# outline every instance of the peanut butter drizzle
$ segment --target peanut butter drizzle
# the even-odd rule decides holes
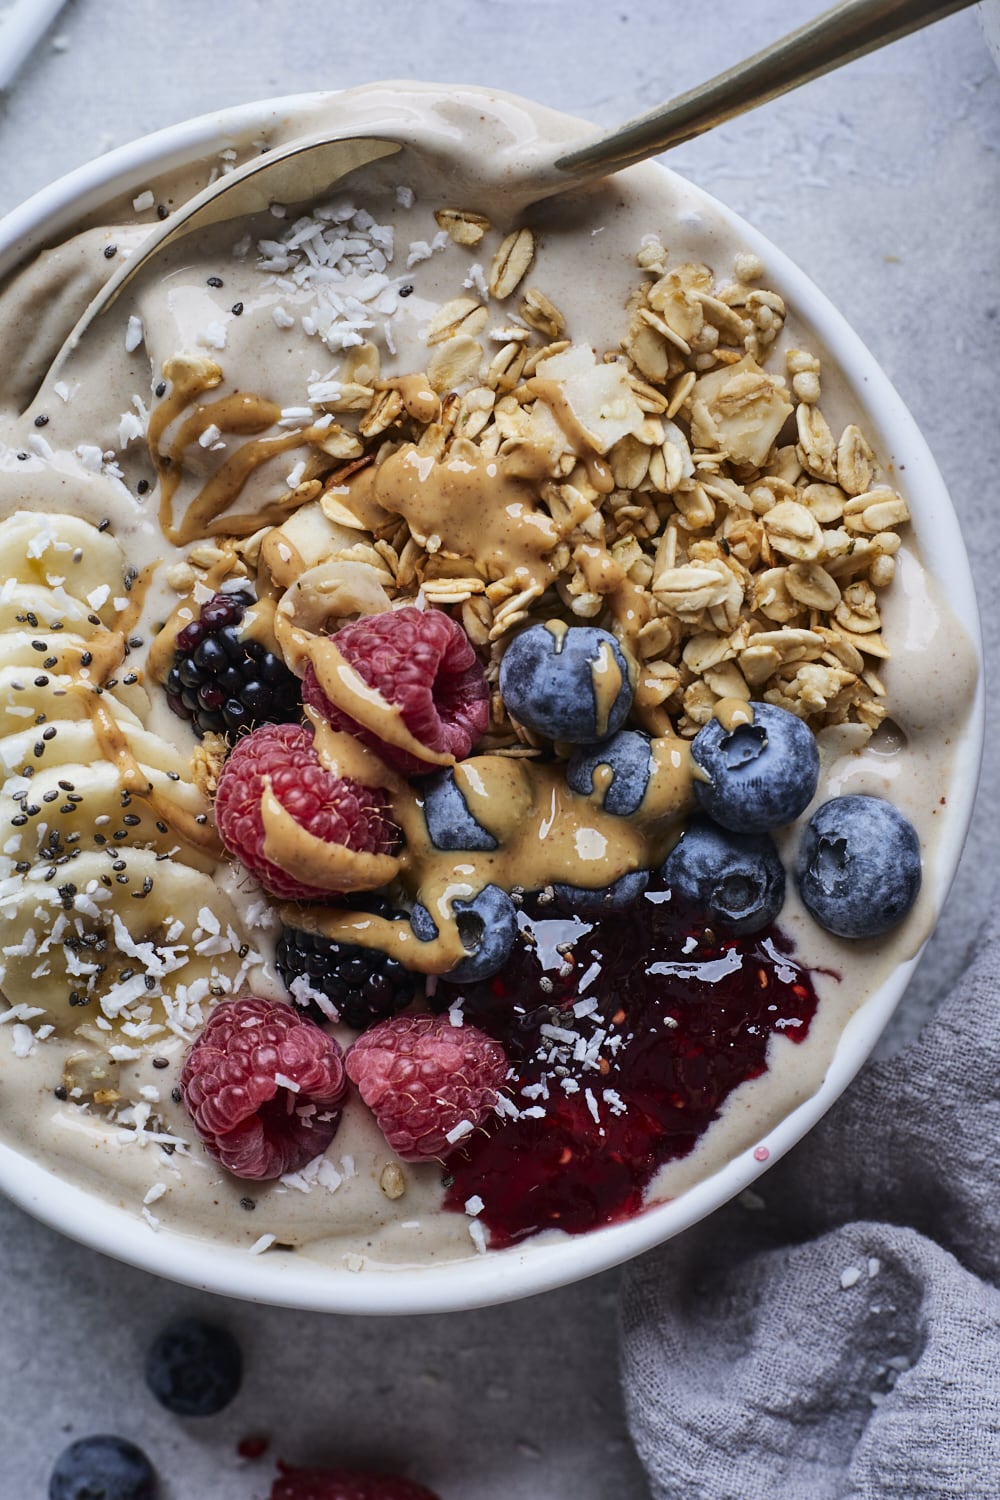
[[[240,628],[241,636],[246,639],[255,641],[273,654],[280,656],[280,650],[275,631],[275,615],[277,604],[277,599],[274,593],[270,591],[261,595],[245,612]]]
[[[614,490],[614,479],[610,469],[596,449],[592,435],[580,420],[567,399],[562,385],[558,380],[534,376],[523,384],[522,393],[526,398],[534,397],[543,401],[549,408],[555,420],[574,451],[586,467],[591,484],[598,493],[607,494]]]
[[[289,588],[306,569],[306,563],[298,550],[285,534],[272,529],[264,538],[260,551],[261,562],[274,583],[283,590]]]
[[[162,627],[153,638],[147,651],[146,664],[147,675],[160,682],[164,682],[173,664],[174,653],[177,648],[177,635],[197,617],[197,609],[190,597],[179,602]]]
[[[77,653],[76,675],[89,687],[102,684],[123,664],[126,647],[126,634],[121,630],[106,630],[91,638]],[[89,663],[85,666],[80,659],[84,653],[90,657]]]
[[[146,565],[133,580],[127,593],[128,603],[126,609],[117,615],[114,629],[125,637],[129,636],[134,630],[140,618],[148,590],[156,570],[159,565],[159,560]]]
[[[181,808],[152,785],[132,751],[125,733],[96,692],[80,682],[77,690],[85,694],[85,703],[102,755],[116,769],[123,791],[148,803],[154,817],[167,824],[177,836],[189,845],[216,859],[222,859],[225,851],[211,822],[198,823],[196,816]]]
[[[301,490],[288,492],[279,499],[267,503],[252,511],[228,513],[219,516],[206,525],[204,535],[208,537],[217,536],[247,537],[265,527],[279,527],[297,510],[315,497],[306,485]],[[300,435],[302,441],[313,441],[314,429],[305,429]],[[258,444],[248,445],[259,452],[270,440],[263,440]],[[271,449],[258,462],[265,462],[277,449]],[[289,442],[288,447],[298,446]]]
[[[410,787],[392,794],[392,814],[404,829],[407,844],[399,857],[399,878],[410,894],[425,905],[438,927],[438,938],[428,943],[416,940],[409,925],[362,913],[332,909],[289,910],[288,921],[329,938],[385,949],[413,970],[425,973],[446,973],[464,954],[454,909],[455,901],[470,900],[487,884],[538,890],[554,882],[600,889],[628,871],[654,867],[663,861],[679,834],[682,820],[692,805],[690,752],[686,741],[671,737],[651,742],[653,769],[643,801],[634,817],[623,818],[607,813],[601,804],[612,777],[610,767],[598,769],[592,796],[576,795],[565,783],[564,768],[491,755],[470,758],[456,765],[455,778],[471,813],[496,842],[496,850],[443,852],[431,845],[421,803]]]
[[[431,387],[427,375],[421,371],[375,382],[374,387],[375,391],[390,390],[398,391],[408,416],[424,427],[440,419],[441,401]]]
[[[183,477],[184,452],[214,425],[223,433],[238,435],[258,434],[278,422],[282,409],[273,402],[250,393],[235,392],[206,404],[197,398],[220,385],[224,372],[215,361],[179,356],[164,363],[164,376],[172,384],[169,392],[151,414],[148,426],[148,445],[160,482],[159,524],[166,539],[181,547],[221,529],[232,535],[247,535],[267,524],[279,524],[290,508],[278,502],[265,511],[229,517],[220,525],[219,518],[241,492],[252,472],[276,455],[311,443],[318,435],[312,426],[243,444],[227,457],[191,501],[178,525],[174,523],[173,502]],[[162,445],[168,427],[193,406],[165,451]]]
[[[412,798],[414,794],[406,781],[383,762],[376,753],[348,732],[335,730],[325,718],[310,706],[306,706],[303,713],[313,730],[313,746],[324,768],[335,776],[355,780],[367,786],[380,786],[398,800],[407,795]]]
[[[539,486],[552,477],[552,455],[542,447],[522,442],[496,457],[485,455],[471,444],[458,439],[442,460],[406,444],[378,465],[363,471],[352,482],[347,503],[366,525],[372,516],[402,516],[422,545],[431,537],[438,537],[442,554],[473,561],[489,578],[514,574],[546,586],[557,572],[547,559],[562,538],[562,532],[550,515],[537,504]]]
[[[623,686],[622,674],[609,642],[603,641],[599,647],[598,660],[591,665],[591,676],[594,692],[596,714],[595,725],[600,739],[607,734],[611,711]]]
[[[396,878],[400,862],[392,856],[359,851],[324,840],[310,833],[287,811],[271,789],[270,778],[265,777],[265,788],[261,801],[261,813],[264,830],[263,852],[265,857],[307,884],[337,893],[378,889]]]
[[[720,699],[714,706],[713,715],[719,722],[724,730],[730,732],[743,724],[752,724],[754,720],[754,708],[752,702],[732,697]]]
[[[603,544],[588,541],[577,545],[572,554],[574,563],[579,567],[590,591],[602,595],[614,594],[621,586],[626,576],[624,569],[611,555]]]

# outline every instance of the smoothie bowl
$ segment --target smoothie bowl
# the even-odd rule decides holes
[[[221,1292],[326,1311],[404,1312],[468,1307],[546,1290],[615,1264],[677,1233],[746,1187],[821,1116],[862,1065],[898,1000],[948,891],[971,813],[982,735],[978,629],[967,562],[948,498],[920,436],[864,347],[794,265],[720,204],[655,164],[510,217],[501,167],[537,142],[579,138],[579,122],[489,91],[398,85],[249,106],[160,133],[68,177],[0,225],[0,326],[19,355],[0,382],[3,829],[0,1186],[21,1205],[76,1238],[146,1269]],[[52,364],[88,300],[156,225],[207,183],[271,146],[330,130],[388,125],[424,148],[365,165],[315,200],[277,203],[162,252],[71,354]]]

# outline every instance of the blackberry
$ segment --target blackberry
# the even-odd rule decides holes
[[[294,928],[285,926],[277,944],[276,963],[280,976],[296,1002],[316,1019],[327,1019],[314,1004],[299,1000],[291,988],[294,980],[303,976],[310,987],[326,997],[336,1009],[342,1021],[355,1030],[362,1031],[404,1009],[413,1001],[417,977],[395,958],[379,949],[335,941]],[[392,910],[385,902],[368,900],[364,910],[396,920],[407,920],[406,914]]]
[[[299,681],[276,655],[256,640],[241,637],[240,627],[246,608],[255,601],[248,592],[217,593],[203,605],[198,618],[178,633],[173,664],[164,683],[169,705],[178,716],[192,721],[199,738],[212,731],[233,741],[240,734],[264,723],[297,722],[301,712],[301,689]]]

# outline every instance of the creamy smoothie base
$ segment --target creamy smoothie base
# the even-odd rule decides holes
[[[508,219],[502,169],[541,142],[572,137],[574,123],[500,96],[362,89],[276,125],[268,145],[350,121],[373,127],[391,106],[395,129],[424,146],[360,169],[317,205],[274,209],[178,246],[137,279],[53,379],[39,380],[89,297],[157,215],[255,149],[249,142],[116,205],[12,280],[0,295],[0,329],[21,357],[0,384],[0,510],[3,554],[4,828],[5,1013],[0,1031],[1,1131],[17,1149],[158,1226],[248,1249],[287,1247],[350,1269],[476,1255],[484,1241],[474,1217],[443,1210],[440,1164],[399,1164],[360,1099],[352,1099],[327,1155],[277,1183],[238,1182],[206,1155],[174,1090],[182,1059],[215,1001],[240,992],[287,998],[272,961],[279,906],[216,846],[210,810],[221,754],[169,713],[162,687],[176,634],[215,590],[272,584],[250,627],[301,672],[305,659],[336,681],[323,627],[417,598],[458,618],[488,665],[492,684],[510,634],[530,622],[609,623],[639,662],[633,723],[680,760],[699,724],[752,693],[809,714],[823,754],[818,801],[850,791],[888,797],[918,828],[925,871],[932,868],[954,741],[973,701],[973,650],[919,559],[896,484],[858,401],[794,311],[768,290],[767,269],[674,178],[650,167]],[[647,1201],[674,1197],[756,1142],[818,1087],[849,1015],[925,938],[935,918],[927,878],[915,910],[888,940],[850,944],[821,932],[789,889],[778,924],[813,977],[820,1003],[804,1041],[771,1035],[766,1073],[738,1087],[690,1153],[660,1169]],[[46,882],[48,813],[18,825],[36,779],[62,796],[101,805],[105,826],[121,833],[129,891],[110,893],[137,969],[102,1007],[46,1006],[43,991],[86,882],[109,867],[83,815],[63,814],[78,833],[73,860]],[[142,900],[176,905],[196,955],[181,987],[151,965],[133,914]],[[495,695],[490,730],[472,754],[488,756],[497,789],[549,774]],[[357,921],[312,909],[329,934],[358,940]],[[792,870],[798,824],[777,841]],[[130,779],[157,785],[130,805]],[[66,645],[48,646],[56,612]],[[80,588],[73,567],[95,569]]]

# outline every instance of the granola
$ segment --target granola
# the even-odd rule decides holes
[[[673,263],[660,240],[647,237],[637,251],[637,285],[623,314],[620,347],[597,351],[570,336],[565,317],[542,289],[528,288],[513,314],[510,305],[535,255],[536,235],[524,226],[503,237],[492,258],[488,292],[457,295],[439,305],[425,328],[426,367],[401,379],[379,380],[379,350],[364,340],[348,350],[327,409],[344,420],[326,427],[314,458],[327,472],[280,502],[296,514],[274,530],[262,567],[288,539],[299,557],[311,527],[310,568],[363,569],[382,607],[421,594],[429,603],[453,610],[488,659],[493,684],[511,631],[559,613],[608,627],[622,639],[639,665],[637,716],[648,730],[693,736],[723,698],[761,698],[797,714],[815,729],[853,723],[865,739],[885,717],[884,686],[874,667],[887,658],[877,595],[892,582],[907,502],[880,475],[872,444],[855,423],[834,434],[822,411],[820,358],[801,347],[773,352],[786,313],[782,298],[758,285],[765,268],[754,256],[738,255],[728,282],[703,264]],[[408,449],[432,462],[504,463],[528,452],[544,457],[535,479],[534,516],[546,529],[546,543],[528,568],[496,547],[479,553],[445,524],[422,528],[411,515],[381,510],[375,523],[356,499],[356,484]],[[441,207],[436,220],[460,245],[476,246],[492,229],[483,215]],[[189,568],[219,576],[254,572],[245,543],[221,541],[230,563],[189,553]],[[531,740],[495,696],[489,749],[512,749]],[[351,588],[339,592],[338,610],[366,606]],[[298,584],[298,609],[311,583]],[[492,503],[487,480],[479,503]],[[267,584],[283,583],[272,567]]]

